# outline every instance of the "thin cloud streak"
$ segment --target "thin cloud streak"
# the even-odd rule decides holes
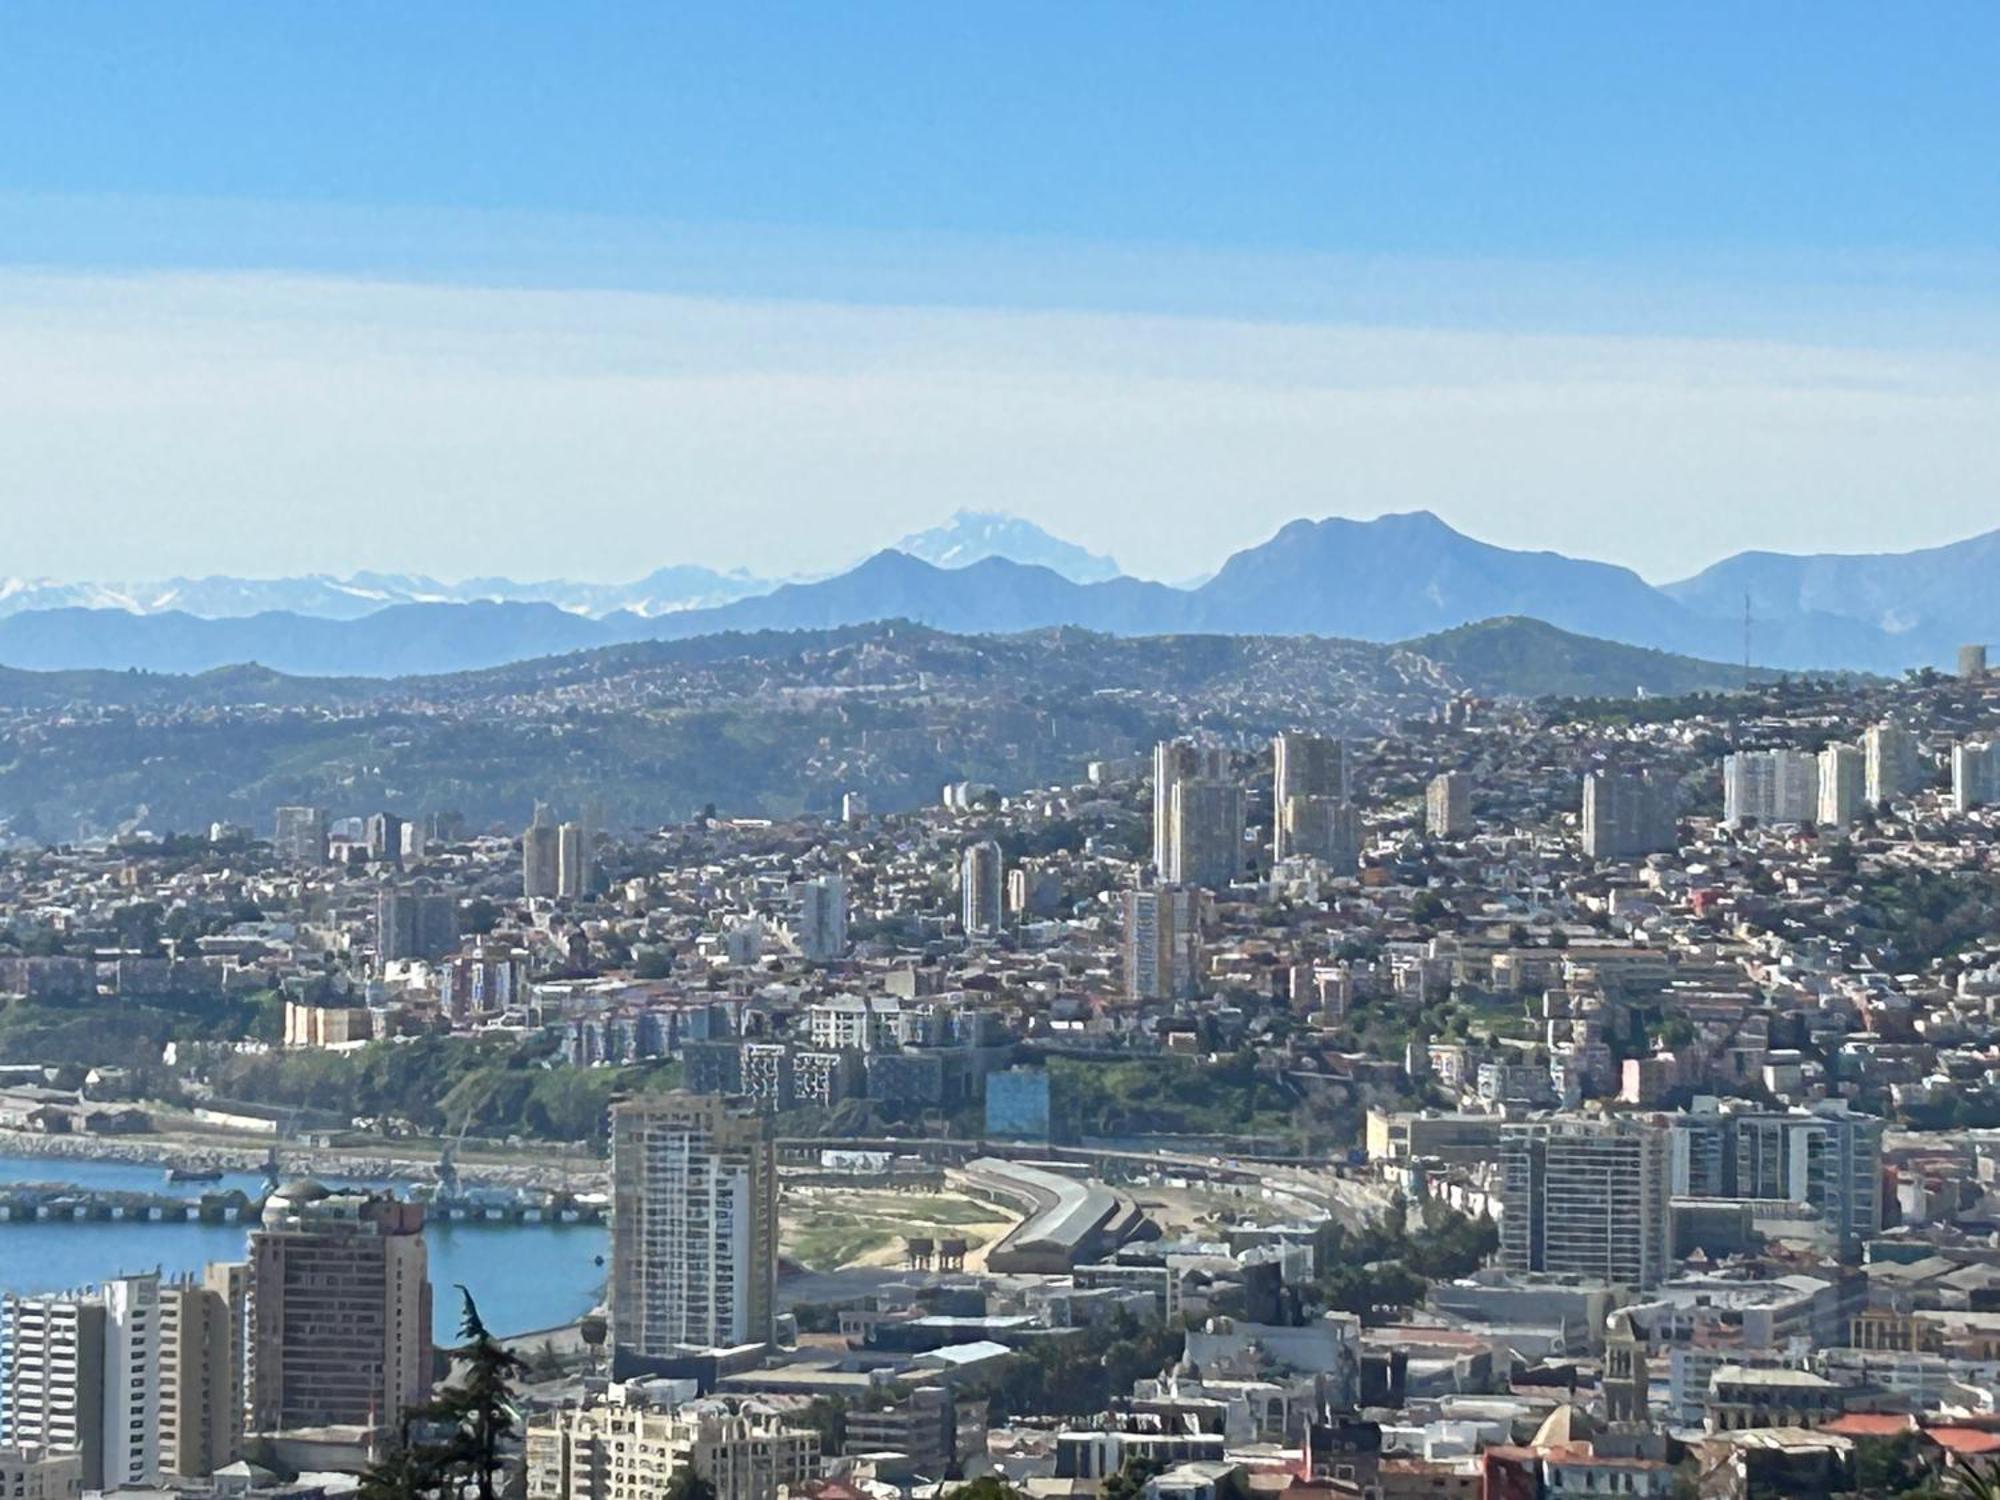
[[[1745,547],[1869,551],[1932,544],[2000,524],[2000,362],[1963,351],[1850,347],[1774,341],[1279,324],[1213,318],[692,298],[641,292],[489,289],[256,274],[68,275],[0,272],[0,498],[10,530],[8,572],[78,577],[385,568],[615,578],[690,559],[784,573],[833,567],[961,506],[1013,510],[1156,577],[1197,573],[1295,517],[1429,507],[1474,536],[1620,561],[1663,580]]]

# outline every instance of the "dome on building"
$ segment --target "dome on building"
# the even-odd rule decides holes
[[[1565,1404],[1556,1408],[1544,1421],[1534,1436],[1532,1446],[1536,1448],[1551,1448],[1590,1442],[1598,1435],[1598,1425],[1585,1411],[1575,1405]]]

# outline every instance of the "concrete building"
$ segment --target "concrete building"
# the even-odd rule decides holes
[[[184,1276],[160,1288],[159,1464],[164,1473],[186,1479],[206,1477],[242,1457],[244,1422],[245,1338],[249,1300],[247,1263],[210,1265],[199,1282]]]
[[[1738,826],[1751,818],[1762,824],[1815,823],[1819,811],[1818,757],[1804,750],[1775,749],[1738,752],[1725,757],[1723,767],[1725,822]]]
[[[773,1335],[777,1249],[777,1171],[769,1118],[723,1098],[677,1092],[625,1101],[612,1110],[612,1333],[615,1346],[643,1356],[665,1356],[681,1349],[727,1347],[770,1342]]]
[[[83,1488],[102,1489],[151,1485],[158,1475],[160,1282],[157,1274],[112,1279],[96,1289],[25,1297],[9,1295],[0,1306],[0,1366],[4,1371],[4,1405],[0,1405],[0,1445],[76,1453]]]
[[[1631,859],[1676,847],[1677,790],[1669,782],[1648,775],[1593,771],[1584,778],[1581,814],[1582,845],[1586,856],[1596,860]]]
[[[823,876],[793,885],[791,894],[797,905],[797,917],[793,932],[800,956],[812,962],[832,962],[845,952],[848,914],[846,882],[837,876]]]
[[[414,889],[384,889],[377,895],[377,956],[379,964],[415,960],[434,962],[449,956],[458,946],[458,904],[452,893]]]
[[[1857,746],[1833,743],[1821,749],[1818,761],[1818,823],[1844,831],[1851,826],[1866,801],[1866,762],[1863,750]]]
[[[1959,647],[1957,658],[1957,674],[1964,679],[1977,679],[1985,677],[1988,670],[1988,647],[1983,644],[1966,644]]]
[[[1815,1210],[1829,1241],[1844,1260],[1858,1259],[1863,1243],[1880,1231],[1882,1220],[1882,1121],[1831,1101],[1789,1112],[1726,1110],[1710,1100],[1672,1119],[1669,1185],[1674,1198],[1708,1198],[1804,1204]]]
[[[1124,892],[1125,992],[1135,1001],[1186,998],[1194,994],[1199,984],[1201,892],[1187,887],[1166,885]]]
[[[284,806],[276,809],[273,843],[274,855],[282,863],[303,867],[325,865],[328,855],[329,820],[325,809],[306,806]]]
[[[594,833],[587,823],[566,822],[557,829],[556,840],[557,856],[556,893],[561,899],[577,900],[589,897],[594,889]]]
[[[2000,741],[1963,741],[1953,747],[1951,761],[1953,810],[1962,815],[2000,800]]]
[[[959,874],[962,928],[968,937],[994,937],[1001,931],[1004,915],[1004,859],[999,843],[983,839],[968,846],[961,855]]]
[[[1426,829],[1434,838],[1459,838],[1471,833],[1474,825],[1471,810],[1471,779],[1465,772],[1451,771],[1435,776],[1428,784],[1426,796]]]
[[[1244,800],[1242,788],[1226,780],[1186,778],[1176,781],[1171,789],[1166,860],[1159,873],[1165,883],[1225,891],[1234,883],[1242,867]]]
[[[1340,740],[1296,732],[1278,734],[1273,741],[1273,794],[1274,820],[1272,856],[1274,864],[1297,853],[1323,857],[1310,848],[1297,848],[1294,842],[1294,826],[1283,816],[1294,799],[1312,798],[1337,806],[1346,802],[1345,746]]]
[[[1501,1134],[1502,1203],[1500,1264],[1509,1270],[1587,1276],[1616,1285],[1651,1288],[1665,1276],[1669,1254],[1668,1146],[1664,1129],[1639,1120],[1566,1117],[1509,1123]]]
[[[1173,838],[1174,788],[1183,781],[1194,780],[1222,781],[1228,778],[1229,760],[1226,750],[1185,740],[1160,742],[1155,749],[1153,763],[1154,865],[1163,876],[1169,865]]]
[[[1279,860],[1296,857],[1317,859],[1339,874],[1353,874],[1360,857],[1362,831],[1359,810],[1343,799],[1322,795],[1293,795],[1277,805],[1274,815],[1274,857]]]
[[[523,860],[523,894],[528,898],[553,898],[558,895],[560,882],[560,831],[554,823],[546,805],[537,802],[531,823],[522,836]]]
[[[83,1488],[81,1455],[75,1451],[52,1449],[31,1445],[0,1446],[0,1494],[11,1500],[79,1500]]]
[[[258,1433],[335,1424],[395,1431],[405,1411],[427,1397],[431,1382],[431,1298],[422,1204],[355,1191],[335,1192],[304,1178],[270,1195],[259,1226],[249,1235],[248,1310],[249,1348],[246,1364],[249,1426]]]
[[[668,1407],[651,1406],[634,1386],[613,1385],[610,1400],[535,1414],[525,1436],[527,1500],[636,1500],[664,1494],[674,1474],[690,1467],[714,1488],[716,1500],[775,1500],[781,1488],[794,1492],[819,1473],[821,1455],[818,1431],[790,1425],[776,1412],[748,1404],[733,1408],[720,1401],[695,1401]]]
[[[1917,736],[1904,726],[1891,720],[1868,727],[1863,736],[1863,746],[1866,801],[1878,807],[1915,789],[1921,766]]]

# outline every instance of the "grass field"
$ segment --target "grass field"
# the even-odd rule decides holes
[[[905,1238],[960,1236],[972,1252],[1000,1237],[1013,1222],[1000,1209],[950,1193],[869,1191],[853,1192],[811,1187],[787,1192],[781,1205],[781,1254],[814,1271],[828,1271],[856,1265],[899,1263]]]

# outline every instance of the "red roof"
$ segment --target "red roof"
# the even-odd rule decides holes
[[[1918,1424],[1910,1414],[1851,1412],[1822,1424],[1820,1430],[1850,1437],[1891,1437],[1916,1430]]]
[[[1934,1427],[1925,1429],[1926,1435],[1943,1447],[1962,1456],[1973,1456],[2000,1452],[2000,1434],[1964,1427]]]

